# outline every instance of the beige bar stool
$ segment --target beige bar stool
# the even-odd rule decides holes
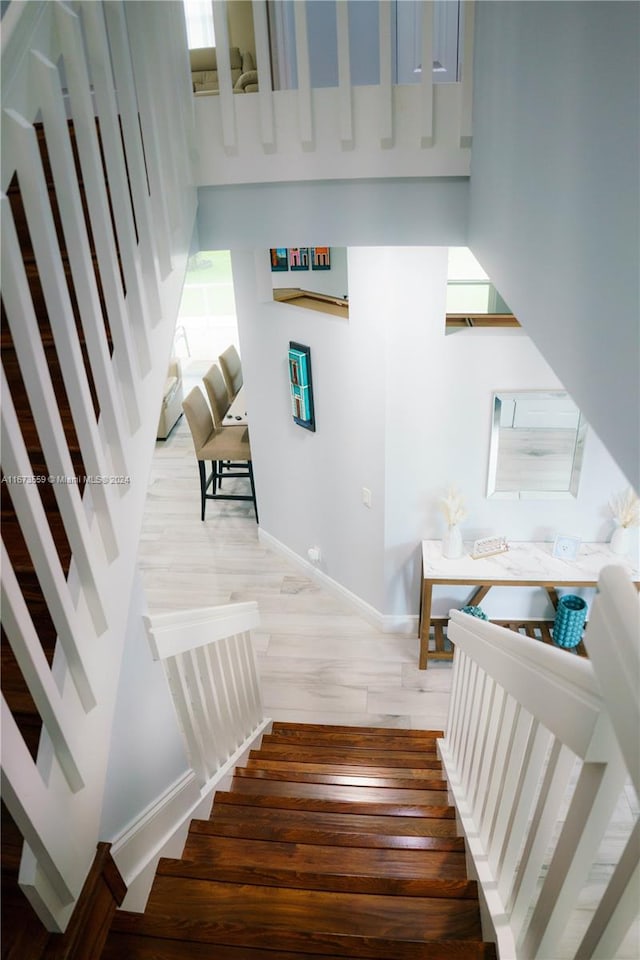
[[[244,500],[253,502],[257,522],[258,516],[248,431],[247,427],[223,427],[217,430],[203,394],[199,387],[194,387],[183,402],[182,406],[191,432],[200,474],[201,502],[201,521],[205,519],[206,500]],[[251,495],[225,494],[218,492],[219,482],[222,478],[222,469],[225,462],[232,467],[225,466],[224,478],[244,477],[250,479]],[[206,461],[211,461],[212,471],[207,478]],[[210,486],[213,490],[212,494],[208,492]]]

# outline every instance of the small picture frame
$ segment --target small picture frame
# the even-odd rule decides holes
[[[554,542],[552,554],[554,558],[562,559],[568,561],[576,561],[581,544],[581,539],[575,537],[564,535],[557,535]]]

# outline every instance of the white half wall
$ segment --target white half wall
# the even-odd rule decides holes
[[[142,618],[147,611],[141,580],[138,573],[133,591],[112,732],[109,763],[100,830],[100,838],[111,839],[118,836],[177,781],[191,771],[162,662],[153,661]]]
[[[476,5],[471,193],[469,246],[528,332],[600,435],[636,490],[640,489],[640,286],[638,280],[640,216],[640,56],[640,4],[621,2],[483,2]]]
[[[307,245],[319,244],[337,247],[396,244],[434,244],[467,245],[468,180],[460,178],[407,179],[299,182],[198,187],[198,228],[200,248],[204,250]]]

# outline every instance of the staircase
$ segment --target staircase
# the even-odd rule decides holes
[[[182,861],[161,859],[145,914],[117,913],[101,960],[167,960],[211,958],[341,958],[366,957],[381,960],[476,960],[496,958],[495,944],[483,942],[476,884],[467,878],[464,838],[457,836],[455,810],[449,803],[435,743],[441,732],[295,724],[275,722],[257,750],[251,750],[245,766],[235,768],[229,790],[216,793],[210,820],[192,822]]]

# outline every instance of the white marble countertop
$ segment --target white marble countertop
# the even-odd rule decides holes
[[[582,543],[575,561],[553,558],[553,542],[527,542],[509,541],[509,552],[482,559],[473,559],[468,552],[474,547],[472,543],[465,544],[466,555],[458,559],[447,559],[442,556],[442,541],[424,540],[422,544],[423,568],[423,579],[446,582],[458,581],[464,584],[498,582],[547,581],[554,584],[571,583],[596,583],[602,567],[612,564],[623,566],[634,581],[640,580],[640,573],[628,557],[613,554],[607,543]]]

